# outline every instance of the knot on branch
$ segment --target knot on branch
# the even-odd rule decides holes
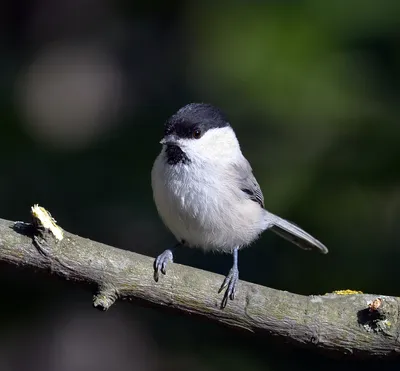
[[[104,311],[108,310],[114,303],[116,300],[118,296],[117,291],[113,288],[101,288],[97,294],[93,296],[93,306],[97,309]]]
[[[377,333],[382,332],[388,334],[393,324],[393,323],[390,319],[394,315],[392,307],[389,302],[380,297],[378,297],[371,301],[367,304],[367,308],[360,310],[357,314],[359,324],[361,324],[366,331],[370,332],[372,331]]]

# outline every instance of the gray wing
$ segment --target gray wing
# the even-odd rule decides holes
[[[250,199],[260,204],[261,207],[264,208],[264,198],[262,192],[258,183],[254,175],[253,174],[252,169],[248,161],[243,157],[243,161],[239,164],[234,164],[235,172],[237,173],[238,181],[239,186],[242,192],[246,193]]]
[[[293,223],[279,217],[267,211],[266,212],[266,217],[270,229],[277,234],[298,246],[304,249],[316,249],[324,254],[328,253],[328,249],[319,241]],[[239,164],[235,164],[234,167],[235,176],[238,180],[238,184],[242,192],[248,195],[250,199],[260,204],[261,207],[264,208],[264,200],[262,192],[258,183],[254,176],[250,165],[247,160],[243,158],[243,161]]]

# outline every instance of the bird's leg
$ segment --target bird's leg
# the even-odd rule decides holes
[[[238,261],[238,248],[233,249],[233,265],[220,288],[218,292],[219,293],[226,288],[223,299],[221,305],[222,309],[226,307],[228,299],[233,300],[235,296],[237,283],[239,278]]]
[[[166,273],[166,267],[168,262],[173,262],[173,253],[175,250],[180,244],[180,242],[173,247],[169,249],[167,249],[156,258],[154,262],[154,278],[157,283],[159,279],[159,271],[161,271],[161,273],[165,275]]]

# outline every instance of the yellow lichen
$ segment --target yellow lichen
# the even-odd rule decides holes
[[[35,219],[37,223],[38,223],[44,228],[50,231],[54,236],[57,240],[61,241],[64,238],[62,229],[58,226],[57,227],[56,221],[51,215],[45,208],[41,207],[37,204],[35,204],[35,205],[31,207],[31,213],[32,215]]]
[[[333,291],[333,294],[340,295],[348,295],[363,294],[363,292],[361,291],[359,291],[347,289],[345,290],[339,290]]]

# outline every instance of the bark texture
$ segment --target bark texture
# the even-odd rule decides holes
[[[118,299],[139,299],[162,308],[167,307],[176,311],[202,316],[233,328],[239,328],[268,336],[274,336],[301,346],[322,350],[327,353],[357,357],[383,357],[398,356],[400,349],[399,298],[381,295],[359,294],[342,295],[333,293],[320,296],[302,296],[284,291],[280,291],[243,281],[239,281],[238,292],[234,301],[229,301],[225,309],[220,309],[222,294],[216,294],[224,277],[213,273],[173,263],[169,265],[167,275],[162,275],[158,283],[153,280],[153,262],[154,258],[119,249],[65,232],[62,240],[58,241],[49,233],[34,226],[0,219],[0,260],[16,265],[44,270],[70,280],[75,280],[94,285],[99,289],[93,299],[93,306],[106,311]]]

